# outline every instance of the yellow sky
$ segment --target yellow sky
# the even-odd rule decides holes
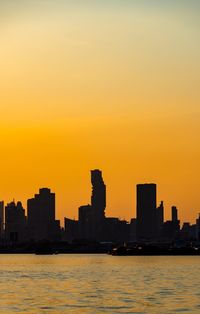
[[[169,218],[170,205],[177,205],[180,210],[180,219],[194,221],[200,211],[199,188],[200,170],[199,166],[200,154],[199,142],[200,126],[200,95],[199,60],[200,46],[199,41],[200,25],[196,9],[197,2],[193,1],[186,7],[184,1],[171,1],[165,6],[156,1],[141,1],[140,5],[135,1],[85,1],[85,3],[68,1],[25,1],[20,0],[17,4],[11,1],[9,7],[3,0],[0,6],[1,11],[0,32],[1,47],[0,54],[0,124],[1,166],[0,197],[7,202],[13,198],[22,200],[26,207],[26,200],[44,186],[50,187],[57,195],[57,217],[77,217],[77,207],[90,201],[91,187],[89,169],[98,168],[102,170],[107,189],[107,215],[129,219],[135,215],[135,184],[146,182],[154,182],[158,184],[158,201],[164,200],[166,207],[166,218]]]

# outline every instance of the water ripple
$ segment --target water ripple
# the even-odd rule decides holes
[[[57,314],[64,313],[83,313],[88,314],[111,313],[141,314],[162,313],[166,314],[179,313],[200,313],[199,289],[200,283],[200,258],[193,257],[115,257],[104,255],[62,255],[54,256],[16,255],[17,256],[2,255],[0,261],[0,313],[38,314],[47,313]]]

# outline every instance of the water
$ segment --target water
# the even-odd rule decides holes
[[[59,313],[85,313],[89,314],[102,313],[178,313],[200,313],[200,257],[168,257],[164,256],[158,257],[126,256],[117,257],[106,255],[65,255],[47,256],[25,255],[0,255],[0,313],[18,313],[22,314]]]

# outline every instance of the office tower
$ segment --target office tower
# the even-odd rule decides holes
[[[171,211],[172,221],[174,221],[174,222],[178,220],[178,212],[176,206],[172,206]]]
[[[178,220],[178,211],[176,206],[172,206],[171,210],[172,218],[172,222],[174,226],[175,234],[178,234],[180,230],[180,220]]]
[[[106,198],[106,187],[103,180],[101,171],[96,169],[91,171],[91,178],[92,188],[91,205],[94,211],[95,219],[97,220],[101,220],[105,218]]]
[[[46,240],[53,241],[58,240],[59,236],[60,229],[59,222],[55,220],[55,193],[52,193],[50,189],[46,188],[42,188],[39,190],[39,194],[35,194],[34,198],[27,200],[28,220],[29,238],[37,241],[42,240]]]
[[[106,197],[106,187],[103,180],[102,176],[102,172],[100,170],[96,169],[91,171],[92,194],[91,198],[92,216],[92,227],[89,232],[92,234],[92,239],[98,241],[104,241],[105,237],[106,230],[105,229],[105,219]]]
[[[137,239],[140,240],[153,240],[156,234],[156,184],[138,184],[137,187]]]
[[[90,204],[79,207],[79,234],[80,238],[82,238],[96,241],[100,241],[105,238],[105,219],[106,197],[106,187],[103,180],[101,171],[97,169],[91,171],[92,194],[91,196],[91,206]]]
[[[34,198],[28,200],[27,209],[28,207],[28,221],[30,222],[39,221],[37,220],[44,221],[54,221],[55,219],[55,193],[51,193],[50,189],[46,188],[42,188],[40,189],[39,190],[39,194],[35,194]]]
[[[4,202],[2,201],[0,201],[0,239],[2,239],[4,234]]]
[[[5,207],[5,237],[8,242],[22,242],[26,241],[26,222],[25,211],[23,207],[21,202],[17,202],[17,204],[16,205],[14,201],[10,203],[8,203]]]

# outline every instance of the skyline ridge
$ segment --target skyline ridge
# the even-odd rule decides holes
[[[146,185],[152,185],[157,186],[157,183],[153,183],[152,181],[147,181],[147,180],[142,183],[136,183],[135,186],[136,188],[141,185],[141,186]],[[134,214],[129,218],[131,219],[122,218],[120,215],[119,218],[123,220],[125,219],[129,221],[130,220],[136,217],[136,213],[137,205],[133,206],[132,211],[135,215]],[[91,173],[96,171],[100,171],[100,174],[102,171],[97,168],[93,168],[95,169],[91,170],[90,169]],[[48,186],[42,186],[44,187],[40,187],[39,190],[44,189],[52,189]],[[16,201],[17,197],[16,199],[15,197],[11,199],[13,200],[9,200],[7,204],[11,203]],[[172,202],[170,208],[171,209],[175,204],[176,203]],[[167,220],[168,218],[165,213],[164,219]],[[160,202],[161,202],[165,204],[165,202],[162,198]],[[67,215],[67,210],[62,218],[63,220],[65,216],[66,213]],[[19,198],[17,202],[24,203],[20,201]],[[27,197],[26,204],[27,206],[27,202],[29,198]],[[197,217],[200,214],[200,213],[197,213]],[[181,208],[179,208],[180,212],[181,214]],[[27,209],[25,208],[26,213],[27,213]],[[5,202],[4,201],[3,198],[1,201]],[[109,215],[108,217],[113,217]],[[194,216],[193,219],[196,219]],[[190,223],[192,222],[190,221],[189,221]],[[136,191],[135,194],[136,196]],[[56,196],[56,193],[55,194]],[[81,200],[80,201],[81,203]],[[183,221],[182,222],[183,224]]]
[[[196,224],[191,224],[185,221],[181,226],[177,207],[173,205],[171,208],[171,219],[164,221],[164,202],[161,201],[159,207],[157,203],[157,186],[155,183],[147,184],[137,184],[136,189],[137,193],[136,218],[131,218],[130,222],[116,217],[110,217],[106,215],[107,189],[102,174],[102,170],[96,169],[90,171],[92,189],[91,190],[91,200],[84,205],[79,206],[77,220],[64,217],[64,229],[61,225],[60,220],[56,219],[56,194],[52,192],[50,188],[40,188],[38,193],[27,200],[27,216],[20,201],[8,203],[4,208],[4,202],[0,201],[0,235],[1,245],[16,245],[24,243],[47,241],[59,243],[65,241],[68,243],[73,243],[77,241],[100,243],[106,242],[119,243],[135,242],[140,243],[178,243],[181,241],[187,245],[188,241],[199,241],[200,235],[200,213],[196,220]]]

